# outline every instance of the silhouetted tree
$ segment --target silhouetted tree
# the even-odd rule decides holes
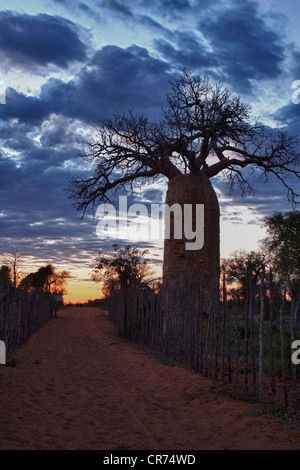
[[[2,253],[2,263],[10,268],[12,282],[14,287],[17,287],[21,277],[21,268],[23,256],[22,252],[13,247],[11,251],[12,252]]]
[[[34,291],[38,293],[42,293],[47,296],[50,296],[54,293],[61,294],[65,294],[65,286],[67,279],[69,276],[69,272],[65,271],[57,272],[55,268],[50,264],[40,268],[35,272],[28,274],[20,283],[20,287],[30,291]]]
[[[269,176],[275,176],[286,188],[290,199],[294,201],[296,194],[286,178],[291,175],[299,179],[300,173],[296,168],[299,158],[295,138],[288,136],[286,132],[267,128],[251,118],[248,106],[238,97],[231,95],[226,87],[219,83],[212,83],[206,78],[184,71],[180,78],[171,82],[171,91],[167,96],[160,120],[151,122],[147,117],[134,115],[132,111],[127,115],[116,114],[113,119],[101,119],[95,139],[87,143],[87,151],[80,156],[92,166],[91,175],[87,177],[73,178],[69,189],[70,197],[75,200],[75,207],[84,213],[89,207],[93,211],[98,203],[111,200],[119,189],[133,185],[137,181],[143,183],[150,182],[162,174],[168,181],[166,204],[205,204],[204,223],[204,247],[199,250],[186,250],[185,239],[175,239],[171,230],[171,238],[165,240],[163,277],[165,282],[176,289],[186,281],[199,278],[204,288],[205,302],[209,302],[209,292],[211,284],[218,291],[220,258],[219,245],[219,204],[210,179],[219,174],[228,181],[231,189],[238,183],[243,195],[252,189],[243,169],[250,167],[268,180]]]
[[[12,286],[13,284],[10,267],[5,265],[2,265],[0,268],[0,284],[4,285],[8,285]]]
[[[239,297],[243,300],[246,300],[247,288],[247,272],[251,270],[253,285],[255,289],[255,296],[258,292],[258,283],[261,273],[266,261],[266,257],[263,252],[255,251],[248,252],[245,250],[237,250],[227,259],[222,260],[222,269],[225,270],[226,278],[227,282],[236,284],[235,288],[238,292]]]
[[[300,329],[300,211],[296,210],[284,213],[277,212],[265,219],[265,224],[267,228],[267,237],[262,241],[262,245],[273,260],[274,267],[282,282],[286,282],[287,287],[292,303],[292,308],[296,327]]]

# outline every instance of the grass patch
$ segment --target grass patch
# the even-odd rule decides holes
[[[262,407],[261,412],[261,414],[265,415],[265,414],[274,416],[279,417],[285,417],[283,416],[287,413],[286,412],[275,400],[274,402],[266,406]]]

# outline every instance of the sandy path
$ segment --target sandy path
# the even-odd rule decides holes
[[[295,431],[284,431],[272,417],[258,416],[256,406],[221,396],[212,390],[213,382],[181,368],[164,365],[142,351],[121,340],[116,330],[99,310],[91,308],[72,308],[59,312],[59,318],[54,319],[32,336],[26,344],[14,351],[13,356],[23,357],[16,368],[1,366],[0,371],[0,449],[104,449],[108,450],[127,449],[135,450],[258,449],[300,449],[300,433]]]

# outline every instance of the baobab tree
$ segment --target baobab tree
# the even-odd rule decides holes
[[[292,201],[297,196],[288,181],[287,176],[300,177],[300,172],[295,169],[299,159],[296,139],[279,130],[268,129],[252,118],[248,105],[239,98],[230,94],[228,88],[219,83],[211,83],[209,79],[184,71],[179,79],[170,82],[171,90],[167,95],[159,120],[153,121],[142,115],[135,115],[131,110],[125,115],[116,114],[113,118],[100,120],[95,137],[86,144],[86,150],[80,156],[92,166],[92,174],[87,177],[73,178],[68,190],[76,208],[84,213],[89,207],[93,213],[99,203],[113,201],[117,191],[141,183],[150,183],[162,174],[168,181],[166,200],[167,205],[204,204],[204,246],[198,250],[186,250],[185,238],[176,239],[171,229],[170,238],[164,241],[163,279],[169,286],[178,288],[179,282],[199,280],[204,291],[204,302],[208,305],[211,286],[218,292],[220,255],[219,242],[219,202],[210,180],[219,175],[228,180],[231,188],[237,184],[244,195],[252,188],[243,170],[250,166],[265,177],[275,176],[287,189],[288,196]]]

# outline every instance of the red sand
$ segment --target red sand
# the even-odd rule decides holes
[[[28,449],[163,450],[245,449],[300,449],[300,432],[280,429],[280,422],[269,416],[259,416],[257,405],[232,399],[215,392],[215,383],[187,370],[162,364],[144,351],[121,340],[115,327],[111,325],[106,316],[94,308],[72,308],[58,312],[59,316],[37,332],[21,347],[15,350],[11,356],[23,358],[16,368],[0,366],[0,395],[1,407],[0,430],[0,449]]]

